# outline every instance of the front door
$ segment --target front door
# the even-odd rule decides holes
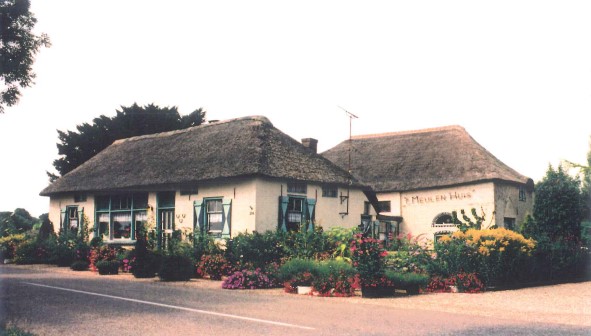
[[[159,223],[160,239],[159,243],[160,247],[164,249],[168,249],[169,245],[174,229],[174,209],[163,209],[159,211]]]

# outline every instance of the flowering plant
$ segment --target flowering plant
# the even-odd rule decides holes
[[[440,277],[439,276],[433,277],[427,287],[427,291],[437,293],[451,292],[451,287],[456,285],[458,292],[471,293],[478,293],[484,291],[485,287],[483,283],[475,273],[466,273],[462,272],[446,278]]]
[[[103,246],[94,248],[90,252],[89,257],[90,267],[93,272],[95,272],[98,270],[96,264],[100,261],[115,261],[117,258],[117,254],[116,250],[107,246]]]
[[[197,267],[197,276],[203,277],[204,275],[208,275],[211,280],[221,280],[222,276],[227,275],[229,269],[227,261],[223,256],[218,254],[212,255],[203,255]]]
[[[363,236],[362,234],[356,234],[350,243],[351,258],[354,266],[357,270],[359,274],[362,287],[363,286],[370,285],[374,285],[383,281],[379,280],[384,276],[384,258],[387,254],[379,240]]]
[[[250,289],[269,288],[274,287],[274,282],[260,269],[258,268],[254,270],[245,270],[237,271],[232,274],[225,279],[222,284],[222,288],[227,289]]]

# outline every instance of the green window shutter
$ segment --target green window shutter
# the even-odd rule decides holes
[[[311,198],[310,198],[306,200],[308,213],[308,221],[309,219],[308,229],[309,233],[314,231],[314,219],[315,215],[314,211],[315,211],[316,200]]]
[[[224,199],[222,204],[223,208],[223,225],[221,238],[230,238],[231,228],[231,209],[232,199]]]
[[[203,210],[204,208],[204,201],[203,199],[199,199],[194,202],[194,231],[196,232],[200,232],[203,230],[204,218]]]
[[[85,223],[84,222],[84,208],[82,207],[78,212],[78,221],[79,225],[78,228],[78,232],[81,236],[81,238],[86,239],[86,237],[82,237],[83,234],[87,234],[85,231],[87,230],[82,230],[83,225],[87,224]]]
[[[284,232],[286,232],[287,231],[286,222],[288,203],[289,199],[287,196],[280,196],[279,199],[279,229]]]

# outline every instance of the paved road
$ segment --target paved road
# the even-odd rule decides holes
[[[502,319],[454,313],[386,306],[365,300],[344,300],[337,298],[322,298],[282,294],[279,290],[263,291],[235,291],[223,290],[206,285],[197,287],[192,283],[163,283],[152,281],[126,281],[130,276],[99,276],[60,271],[50,268],[0,266],[0,317],[3,321],[40,335],[267,335],[591,335],[590,329],[558,324],[530,323],[517,319]]]

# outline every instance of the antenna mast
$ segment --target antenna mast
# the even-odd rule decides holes
[[[349,211],[349,203],[350,189],[350,185],[352,185],[352,177],[351,179],[352,172],[351,168],[352,144],[352,119],[358,119],[359,117],[340,106],[337,106],[344,111],[349,118],[349,137],[348,160],[348,165],[349,181],[349,185],[347,188],[347,196],[340,195],[341,203],[346,199],[347,203],[347,208],[345,213],[340,213],[344,218],[344,215],[348,215]]]

